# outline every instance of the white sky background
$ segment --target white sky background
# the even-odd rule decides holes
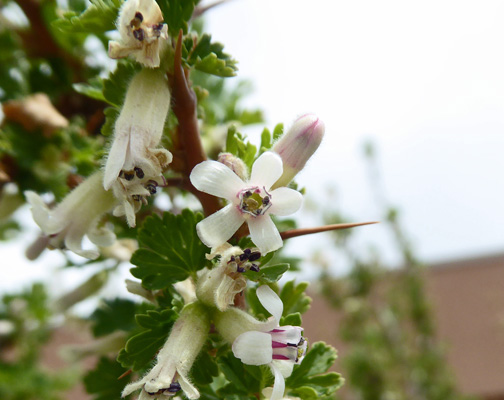
[[[257,105],[266,110],[268,127],[283,121],[287,126],[297,116],[306,112],[317,113],[326,124],[326,140],[298,180],[312,196],[330,186],[336,186],[340,207],[357,221],[381,219],[371,192],[362,153],[362,144],[371,138],[377,146],[382,177],[388,198],[402,210],[402,221],[412,238],[419,256],[428,262],[504,251],[503,171],[504,167],[504,1],[367,1],[235,0],[207,12],[206,30],[225,45],[225,50],[239,60],[239,77],[252,80],[255,91],[248,104]],[[388,249],[386,234],[378,227],[361,228],[362,242],[373,241]],[[291,250],[306,247],[301,237],[292,240]]]
[[[265,110],[268,127],[282,121],[288,126],[296,117],[307,112],[317,113],[326,125],[326,137],[322,147],[297,179],[313,197],[331,187],[337,188],[337,205],[356,221],[376,220],[381,218],[370,189],[362,154],[362,143],[371,138],[377,146],[382,177],[388,198],[402,211],[402,221],[412,239],[419,256],[428,262],[504,251],[503,171],[504,161],[504,1],[367,1],[235,0],[207,12],[205,30],[225,45],[225,50],[240,62],[238,78],[251,79],[256,90],[245,104]],[[34,264],[16,263],[17,273],[8,273],[0,287],[12,289],[31,279],[47,276],[46,264],[52,270],[61,264],[55,252],[46,252],[45,258]],[[383,249],[392,264],[398,260],[393,257],[387,232],[379,226],[359,228],[359,244],[375,243]],[[289,240],[289,249],[300,255],[311,247],[322,249],[330,243],[327,234]],[[20,259],[26,240],[17,248],[0,247],[4,260]],[[82,278],[78,270],[52,284],[57,286],[77,284]],[[335,265],[335,273],[344,271],[345,265]],[[129,275],[125,264],[122,275]]]

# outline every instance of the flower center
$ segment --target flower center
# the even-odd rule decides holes
[[[263,215],[270,208],[272,204],[271,199],[271,195],[266,191],[265,187],[254,186],[254,187],[245,188],[238,193],[238,198],[240,199],[240,203],[239,207],[242,212],[255,216]]]
[[[281,326],[269,332],[272,337],[273,359],[282,360],[289,360],[296,363],[299,363],[306,353],[307,345],[306,339],[301,334],[303,330],[299,327],[287,327]]]

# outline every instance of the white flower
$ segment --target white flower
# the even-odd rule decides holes
[[[83,257],[95,260],[99,255],[99,251],[82,249],[82,240],[85,235],[94,243],[99,246],[111,246],[115,240],[115,236],[113,232],[105,228],[97,228],[100,217],[114,207],[116,200],[112,194],[104,190],[102,186],[103,174],[98,172],[88,178],[70,193],[64,199],[55,209],[50,210],[40,197],[32,191],[26,191],[25,196],[32,207],[31,211],[35,221],[46,235],[50,235],[49,245],[54,248],[61,248],[63,243],[66,248]]]
[[[127,57],[131,55],[140,63],[147,67],[154,68],[159,67],[160,63],[160,53],[166,46],[168,37],[167,30],[167,25],[162,23],[163,19],[162,13],[157,3],[153,0],[127,0],[120,9],[117,25],[120,35],[120,42],[110,41],[108,51],[109,57],[114,59]]]
[[[270,399],[275,400],[282,399],[285,391],[285,378],[291,375],[294,364],[300,362],[304,356],[307,344],[302,335],[302,328],[295,326],[278,326],[283,310],[283,303],[275,292],[267,284],[257,288],[257,296],[262,305],[273,316],[268,323],[263,323],[258,325],[259,330],[248,331],[241,334],[233,341],[232,350],[234,355],[247,365],[269,365],[274,376],[274,384]]]
[[[196,399],[200,396],[198,391],[191,383],[188,377],[189,372],[195,359],[198,355],[206,340],[210,326],[206,311],[197,303],[192,303],[183,308],[179,318],[174,325],[166,342],[158,354],[156,364],[141,380],[128,384],[121,393],[123,398],[135,391],[141,389],[139,400],[156,399],[174,395],[181,390],[184,391],[186,397],[190,399]]]
[[[264,255],[281,247],[283,243],[278,230],[268,214],[283,216],[292,214],[299,209],[302,203],[302,195],[298,192],[288,188],[282,187],[269,191],[273,184],[279,179],[283,172],[282,161],[278,155],[272,152],[265,152],[253,164],[250,179],[246,182],[239,178],[233,171],[223,164],[215,161],[205,161],[197,165],[191,173],[190,179],[195,188],[205,193],[224,198],[229,201],[228,205],[198,223],[196,228],[199,237],[208,247],[216,247],[227,241],[236,232],[243,222],[247,221],[252,241]]]
[[[165,181],[162,172],[172,160],[172,154],[165,149],[157,147],[160,143],[166,118],[170,104],[170,93],[166,79],[162,72],[144,69],[137,74],[130,83],[121,112],[115,124],[113,141],[105,165],[103,184],[104,190],[112,190],[120,205],[113,211],[116,216],[126,215],[129,226],[135,227],[135,213],[147,202],[146,198],[155,193],[157,186],[165,186]]]

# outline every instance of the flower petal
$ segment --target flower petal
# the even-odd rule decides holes
[[[114,137],[105,166],[103,181],[103,186],[105,190],[109,190],[118,177],[121,170],[122,170],[126,157],[130,136],[129,131],[116,131]]]
[[[234,204],[230,204],[201,221],[197,224],[196,229],[199,237],[206,246],[211,247],[219,246],[226,242],[238,229],[244,221],[243,216]]]
[[[283,304],[281,300],[277,294],[267,285],[262,285],[257,289],[256,293],[259,300],[262,306],[276,319],[277,323],[280,319],[282,315],[283,311]]]
[[[289,215],[294,213],[299,210],[302,204],[303,200],[303,196],[298,191],[285,187],[281,187],[276,189],[271,192],[271,202],[272,204],[268,212],[274,215],[283,216]]]
[[[31,209],[32,215],[34,220],[44,233],[50,235],[58,233],[65,227],[65,224],[61,224],[61,226],[54,226],[57,225],[53,223],[51,216],[51,212],[47,206],[39,195],[32,191],[25,191],[24,193],[27,200],[30,204],[32,208]]]
[[[262,365],[270,363],[273,355],[271,335],[267,333],[255,331],[248,331],[238,336],[233,343],[232,348],[233,354],[244,363],[250,365]]]
[[[249,228],[252,241],[259,249],[263,255],[278,249],[284,245],[277,228],[269,215],[263,215],[261,216],[249,218],[247,221]]]
[[[184,375],[180,374],[179,373],[178,381],[186,397],[190,399],[198,399],[200,396],[199,392],[190,382]]]
[[[271,364],[275,366],[280,372],[284,378],[287,378],[292,374],[295,363],[292,362],[288,360],[273,360]]]
[[[282,400],[284,396],[285,388],[285,381],[283,376],[281,372],[276,366],[276,365],[272,363],[269,365],[274,377],[274,381],[273,390],[271,395],[270,400]]]
[[[125,397],[137,390],[141,389],[145,383],[144,379],[142,379],[135,382],[130,383],[127,385],[126,385],[121,394],[121,397]]]
[[[237,202],[237,193],[246,186],[243,181],[228,167],[221,163],[212,160],[208,160],[196,165],[193,169],[190,175],[190,180],[194,187],[200,191],[219,197],[224,198],[232,202]]]
[[[272,152],[265,152],[255,161],[252,167],[250,182],[251,185],[264,186],[268,191],[274,183],[280,178],[283,172],[283,165],[280,156]]]

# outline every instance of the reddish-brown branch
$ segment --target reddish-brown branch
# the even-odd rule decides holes
[[[184,155],[185,161],[182,172],[184,176],[188,178],[193,168],[198,164],[206,160],[206,154],[203,148],[199,132],[197,117],[197,102],[195,93],[189,85],[182,63],[182,31],[181,29],[177,42],[174,59],[174,70],[170,80],[172,88],[173,111],[178,120],[178,138]],[[205,214],[209,215],[220,209],[220,204],[216,197],[200,192],[194,188],[187,178],[187,188],[200,200]]]
[[[280,234],[283,240],[295,237],[324,232],[328,231],[346,229],[361,226],[379,223],[380,222],[375,221],[373,222],[351,223],[347,223],[328,225],[312,228],[307,228],[295,229],[282,232]]]

